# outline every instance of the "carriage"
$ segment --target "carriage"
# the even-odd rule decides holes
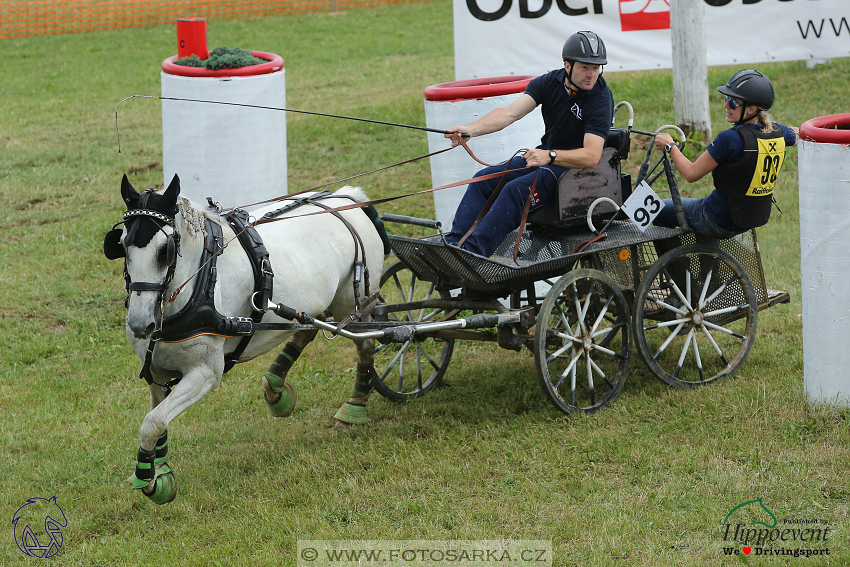
[[[627,158],[632,134],[652,136],[665,129],[677,130],[683,144],[685,135],[674,126],[664,126],[655,132],[635,131],[630,117],[628,129],[613,129],[598,167],[562,177],[559,202],[529,218],[527,230],[511,232],[492,257],[484,257],[447,243],[439,221],[384,214],[383,222],[419,225],[435,231],[422,239],[389,234],[397,261],[384,268],[379,304],[374,308],[371,336],[384,343],[376,348],[372,387],[388,399],[399,401],[419,396],[439,385],[448,369],[457,340],[495,342],[500,348],[533,351],[538,381],[551,402],[561,411],[591,413],[612,403],[621,390],[630,368],[634,346],[650,371],[669,386],[687,388],[710,384],[739,371],[755,342],[758,311],[790,300],[788,293],[766,287],[755,229],[727,240],[706,239],[686,228],[643,226],[616,212],[632,192],[631,176],[622,172],[621,162]],[[680,225],[686,227],[676,180],[666,153],[650,169],[651,139],[634,186],[662,181],[676,206]],[[368,335],[352,330],[345,335],[354,339]]]
[[[372,389],[392,400],[406,400],[426,393],[442,382],[458,340],[494,342],[504,349],[533,351],[538,380],[551,402],[564,413],[592,413],[615,401],[631,368],[633,344],[651,372],[667,384],[681,388],[709,384],[737,372],[753,347],[759,310],[790,300],[787,293],[766,288],[755,230],[724,240],[706,240],[687,228],[659,228],[650,223],[661,202],[651,187],[667,185],[681,227],[687,227],[672,167],[665,153],[649,168],[654,143],[650,143],[634,184],[621,167],[629,152],[632,134],[653,137],[663,129],[677,130],[682,144],[686,137],[673,125],[649,133],[633,129],[631,107],[628,129],[614,128],[596,168],[570,171],[560,180],[559,202],[530,216],[526,225],[508,236],[493,256],[485,258],[446,242],[440,222],[385,214],[383,222],[420,225],[434,232],[420,239],[390,234],[388,241],[398,260],[384,268],[378,290],[369,290],[368,267],[381,266],[386,245],[378,231],[377,211],[355,212],[369,201],[359,187],[284,198],[286,206],[269,205],[254,222],[242,209],[201,208],[181,196],[178,176],[162,194],[151,189],[139,194],[124,176],[120,195],[128,208],[104,240],[104,253],[108,259],[123,258],[127,300],[126,333],[143,366],[140,375],[150,386],[151,410],[142,422],[133,486],[160,505],[176,497],[176,481],[168,460],[168,423],[215,387],[234,364],[255,358],[289,340],[262,378],[265,400],[274,417],[288,417],[296,406],[296,388],[285,377],[318,330],[354,340],[359,359],[352,393],[334,417],[343,425],[367,422],[366,402]]]

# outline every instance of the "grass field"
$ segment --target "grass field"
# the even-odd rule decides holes
[[[457,344],[445,387],[407,404],[395,404],[374,395],[369,405],[372,424],[347,431],[333,429],[331,416],[350,392],[356,355],[351,343],[316,340],[289,375],[299,390],[299,404],[291,418],[272,419],[264,404],[259,380],[275,353],[235,368],[215,390],[170,424],[171,462],[178,474],[179,494],[174,503],[158,508],[128,486],[149,397],[124,331],[124,287],[120,263],[106,261],[101,252],[103,234],[120,218],[119,182],[125,172],[137,188],[162,185],[160,107],[158,101],[136,100],[121,106],[121,155],[117,150],[114,113],[118,101],[132,94],[159,94],[159,64],[174,52],[175,28],[161,27],[0,41],[0,228],[0,396],[3,473],[0,477],[0,565],[24,565],[29,560],[16,548],[10,518],[27,498],[56,496],[68,519],[62,550],[50,565],[295,565],[298,540],[470,540],[506,538],[553,541],[554,565],[714,565],[744,561],[754,565],[845,565],[850,563],[850,493],[846,472],[850,464],[850,410],[808,405],[803,389],[796,148],[790,149],[776,197],[783,211],[758,233],[769,287],[790,291],[792,302],[760,313],[757,342],[746,364],[736,378],[695,391],[672,391],[648,373],[636,356],[624,390],[613,406],[591,417],[563,416],[549,404],[537,383],[532,356],[470,343]],[[224,45],[281,53],[287,62],[287,101],[296,108],[424,126],[423,88],[453,79],[451,3],[438,0],[373,10],[210,22],[209,47]],[[288,116],[289,188],[295,191],[428,153],[423,132],[299,115]],[[720,524],[736,505],[759,498],[779,519],[819,519],[831,528],[827,557],[725,557]],[[792,126],[812,117],[846,112],[848,58],[809,71],[799,62],[762,65],[778,89],[774,118]],[[649,130],[673,121],[670,71],[605,74],[617,100],[630,100],[636,111],[636,128]],[[373,199],[430,187],[428,163],[420,162],[360,180]],[[388,203],[381,211],[432,217],[432,199],[427,195]],[[725,127],[719,95],[711,89],[714,134]],[[711,68],[709,85],[723,84],[738,68]],[[707,194],[706,182],[684,188],[690,197]]]

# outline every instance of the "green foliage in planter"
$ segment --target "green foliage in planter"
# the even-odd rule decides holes
[[[192,67],[201,67],[213,70],[235,68],[265,63],[267,61],[253,56],[251,52],[238,48],[219,47],[211,50],[209,58],[201,60],[194,53],[189,57],[181,58],[174,61],[174,64]]]
[[[201,60],[197,55],[193,54],[189,57],[180,58],[174,61],[175,64],[183,66],[192,67],[196,67],[200,68],[205,67],[205,60]]]

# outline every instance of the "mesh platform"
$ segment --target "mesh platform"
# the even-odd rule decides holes
[[[510,233],[494,255],[487,258],[454,246],[446,245],[439,236],[418,239],[390,236],[394,253],[422,280],[435,282],[440,289],[463,288],[493,292],[505,292],[530,285],[537,281],[559,277],[572,269],[579,260],[598,252],[615,251],[614,256],[629,246],[677,236],[684,232],[680,229],[671,229],[660,227],[650,227],[643,234],[630,222],[615,221],[607,229],[607,238],[595,242],[579,253],[570,253],[581,243],[594,235],[589,232],[577,232],[554,236],[547,234],[524,231],[516,263],[511,259],[518,231]]]
[[[454,246],[445,244],[439,236],[416,239],[390,235],[393,251],[421,280],[434,282],[439,289],[467,288],[499,296],[528,287],[538,281],[557,278],[577,267],[588,267],[604,270],[623,290],[634,290],[641,273],[659,257],[652,241],[676,238],[681,245],[697,243],[697,235],[682,230],[651,226],[643,233],[631,222],[613,221],[606,231],[607,238],[595,242],[579,253],[571,253],[577,246],[594,235],[588,231],[556,235],[540,232],[525,231],[521,237],[516,264],[512,257],[518,231],[509,234],[493,256],[487,258]],[[730,254],[741,263],[752,282],[760,308],[768,305],[768,298],[755,231],[750,231],[729,239],[711,242]]]

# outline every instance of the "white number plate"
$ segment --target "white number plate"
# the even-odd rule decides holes
[[[663,202],[646,182],[642,181],[621,208],[643,233],[656,217],[664,206]]]

